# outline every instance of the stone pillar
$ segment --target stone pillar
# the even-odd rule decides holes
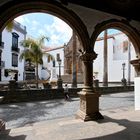
[[[16,89],[16,81],[14,80],[10,80],[9,83],[9,89],[13,91]]]
[[[108,46],[107,42],[108,38],[106,37],[108,37],[107,32],[107,28],[104,32],[104,65],[103,78],[103,86],[108,86]]]
[[[76,39],[76,35],[73,30],[73,40],[72,53],[72,86],[73,88],[77,88],[77,71],[76,67],[77,63],[76,55],[77,51],[76,52],[77,48]]]
[[[82,91],[78,93],[80,97],[80,108],[76,115],[76,118],[79,118],[85,121],[95,120],[102,119],[103,119],[103,117],[99,112],[99,97],[100,95],[94,91],[93,86],[93,60],[97,57],[97,53],[96,55],[93,51],[93,53],[81,53],[83,54],[79,57],[82,59],[84,66],[84,70],[83,68],[84,74],[84,86]]]

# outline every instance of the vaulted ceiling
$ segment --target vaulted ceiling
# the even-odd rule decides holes
[[[140,21],[140,14],[139,16],[140,10],[140,0],[48,0],[49,1],[57,1],[62,3],[66,5],[70,3],[82,6],[89,8],[95,9],[98,10],[109,13],[124,17],[125,17],[129,20],[134,20],[132,19],[139,21]],[[19,0],[5,0],[0,0],[0,6],[7,3],[8,2],[19,2]],[[24,0],[20,0],[21,1],[26,1]],[[45,0],[43,0],[45,1],[47,1]]]
[[[98,10],[105,12],[114,14],[120,16],[125,17],[129,20],[134,20],[132,19],[140,21],[140,14],[139,16],[140,10],[140,0],[60,0],[63,4],[67,4],[71,3],[79,5],[90,8]]]

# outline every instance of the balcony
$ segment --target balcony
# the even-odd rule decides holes
[[[5,66],[5,61],[1,61],[0,64],[0,69],[4,68]]]
[[[20,51],[21,50],[17,47],[12,46],[11,50],[19,53]]]
[[[4,42],[0,42],[0,48],[2,48],[3,50],[4,46]]]

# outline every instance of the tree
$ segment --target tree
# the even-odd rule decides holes
[[[36,71],[36,83],[38,89],[38,68],[39,64],[42,65],[43,63],[43,55],[44,55],[48,57],[48,61],[53,60],[54,60],[53,56],[48,53],[44,53],[42,50],[44,46],[44,43],[45,39],[49,41],[49,38],[44,36],[43,36],[39,37],[39,38],[35,40],[36,39],[29,38],[20,42],[21,46],[23,46],[25,48],[21,54],[19,59],[22,60],[22,59],[29,60],[35,65]]]
[[[8,32],[12,32],[13,27],[14,25],[14,21],[10,21],[7,25],[6,27],[5,27]]]

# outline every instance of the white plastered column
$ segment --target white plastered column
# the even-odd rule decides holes
[[[134,82],[134,100],[135,102],[134,101],[135,109],[136,110],[140,110],[140,77],[135,77]]]
[[[134,104],[135,110],[140,110],[140,58],[136,58],[138,59],[132,60],[130,62],[134,67],[136,72],[134,80]]]

